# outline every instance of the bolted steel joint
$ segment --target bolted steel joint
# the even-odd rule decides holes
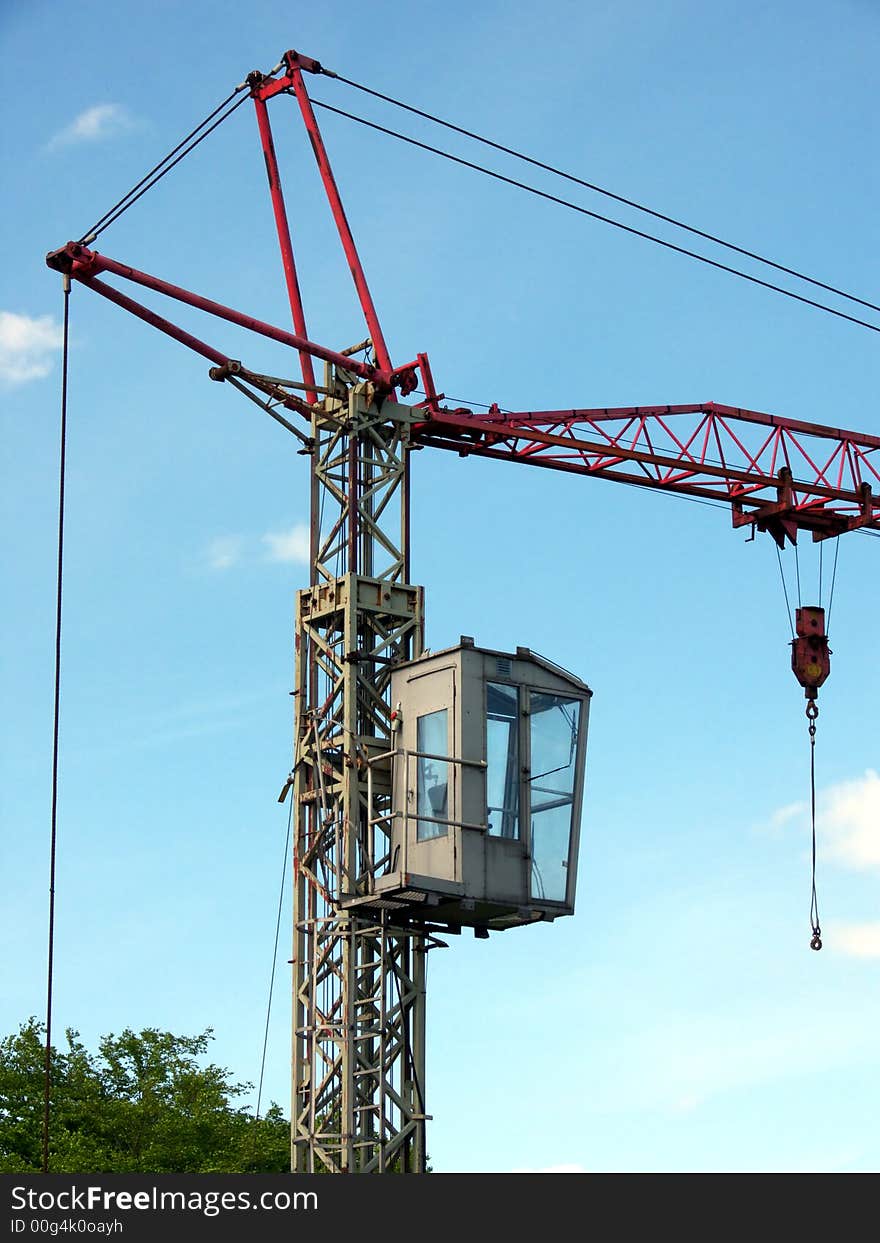
[[[240,361],[230,359],[221,365],[210,368],[208,373],[210,379],[217,382],[224,382],[228,376],[240,374],[242,367]]]

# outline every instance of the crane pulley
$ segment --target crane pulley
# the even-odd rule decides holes
[[[828,645],[828,637],[825,631],[825,609],[814,606],[807,606],[796,609],[796,635],[791,644],[791,666],[797,680],[804,689],[806,699],[815,704],[819,689],[829,676],[831,651]]]

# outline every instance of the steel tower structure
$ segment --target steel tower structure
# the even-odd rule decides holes
[[[345,903],[368,894],[387,857],[390,785],[380,757],[389,750],[391,708],[388,691],[392,663],[421,654],[423,643],[423,592],[409,583],[409,450],[414,411],[391,400],[376,404],[367,385],[339,384],[328,366],[327,386],[339,392],[312,407],[312,579],[309,588],[298,593],[296,610],[295,763],[292,778],[295,823],[292,1143],[293,1169],[302,1172],[419,1172],[425,1169],[425,969],[429,935],[421,926],[393,924],[389,909],[365,918]]]
[[[294,764],[281,798],[293,797],[294,853],[292,1168],[300,1172],[424,1172],[425,1166],[425,959],[440,930],[397,893],[394,901],[371,895],[388,859],[391,794],[389,754],[393,723],[388,691],[393,665],[422,654],[424,629],[423,589],[410,583],[410,450],[426,446],[618,481],[730,504],[734,524],[769,532],[780,546],[803,530],[820,540],[862,527],[880,528],[880,437],[714,404],[515,412],[450,409],[436,390],[426,354],[397,369],[391,361],[302,75],[328,72],[313,60],[290,50],[271,74],[249,74],[294,328],[289,332],[90,250],[87,238],[50,253],[46,262],[209,360],[212,378],[235,386],[296,437],[311,463],[311,583],[296,596]],[[365,319],[374,360],[367,362],[309,341],[266,101],[280,93],[296,96]],[[259,374],[98,278],[105,272],[276,341],[299,354],[303,382]],[[420,380],[424,397],[415,405],[402,404]],[[288,420],[290,413],[308,419],[309,434]],[[313,359],[326,364],[322,385],[314,378]]]

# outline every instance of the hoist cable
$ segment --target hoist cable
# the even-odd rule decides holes
[[[63,314],[59,476],[54,667],[53,753],[52,764],[49,879],[46,1027],[42,1137],[42,1173],[49,1173],[49,1137],[51,1082],[51,1050],[54,960],[55,893],[60,723],[60,700],[63,570],[68,380],[69,345],[69,302],[71,286],[70,277],[66,274],[63,278],[64,310]]]
[[[357,115],[312,98],[313,105],[462,166],[598,221],[608,224],[624,232],[654,243],[662,247],[806,305],[880,334],[880,326],[861,319],[773,283],[604,215],[516,179],[510,177]]]
[[[810,944],[813,950],[821,950],[822,946],[816,883],[816,797],[815,774],[815,753],[816,719],[818,715],[818,707],[815,700],[809,700],[807,707],[811,753],[811,801],[812,873],[810,917],[812,936]]]
[[[835,551],[832,572],[831,584],[829,593],[828,614],[826,633],[830,634],[831,613],[833,602],[838,561],[839,547],[839,535],[835,540]],[[875,534],[873,531],[869,534]]]
[[[796,542],[794,546],[795,557],[795,561],[797,588],[798,608],[802,608],[802,601],[801,584],[799,568],[799,550]]]
[[[524,162],[675,227],[852,302],[880,313],[880,306],[853,295],[795,269],[784,265],[654,209],[581,178],[540,160],[373,89],[335,73],[330,75],[338,81],[495,150]]]
[[[787,614],[791,631],[792,638],[794,641],[795,633],[791,610],[782,562],[781,552],[778,545],[774,545],[779,566],[780,574],[785,601]]]
[[[195,128],[111,208],[79,239],[80,244],[93,242],[97,236],[118,219],[139,199],[161,179],[238,108],[250,96],[244,95],[206,129],[204,128],[246,85],[241,83],[203,122]]]
[[[263,1044],[254,1122],[259,1119],[268,1041],[269,1029],[274,986],[283,902],[286,882],[287,864],[290,842],[294,799],[291,795],[285,844],[274,941]]]

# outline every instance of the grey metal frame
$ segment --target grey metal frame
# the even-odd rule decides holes
[[[573,824],[570,832],[568,856],[568,874],[566,878],[566,893],[563,905],[574,909],[576,896],[577,864],[579,857],[581,816],[577,814],[573,818]],[[527,725],[531,719],[531,699],[534,694],[560,694],[558,690],[534,685],[525,687],[526,696],[525,709],[521,718],[520,753],[525,771],[531,772],[531,732]],[[534,859],[534,848],[531,809],[531,782],[526,780],[523,784],[523,835],[524,845],[531,859]],[[586,722],[582,722],[583,727],[579,729],[578,747],[575,759],[574,790],[583,790],[586,755]],[[572,692],[571,699],[580,703],[581,713],[588,717],[589,709],[589,698]],[[552,900],[543,898],[546,903]]]
[[[377,864],[387,852],[382,824],[390,810],[390,782],[377,758],[390,750],[390,663],[419,656],[423,646],[423,591],[409,583],[409,432],[417,415],[409,408],[387,400],[378,408],[368,385],[352,385],[350,375],[327,370],[324,388],[338,394],[314,405],[312,421],[311,586],[297,594],[293,794],[295,806],[293,990],[292,1169],[298,1172],[423,1172],[425,1168],[425,975],[427,950],[437,942],[421,928],[404,924],[387,911],[363,916],[341,904],[372,892]]]

